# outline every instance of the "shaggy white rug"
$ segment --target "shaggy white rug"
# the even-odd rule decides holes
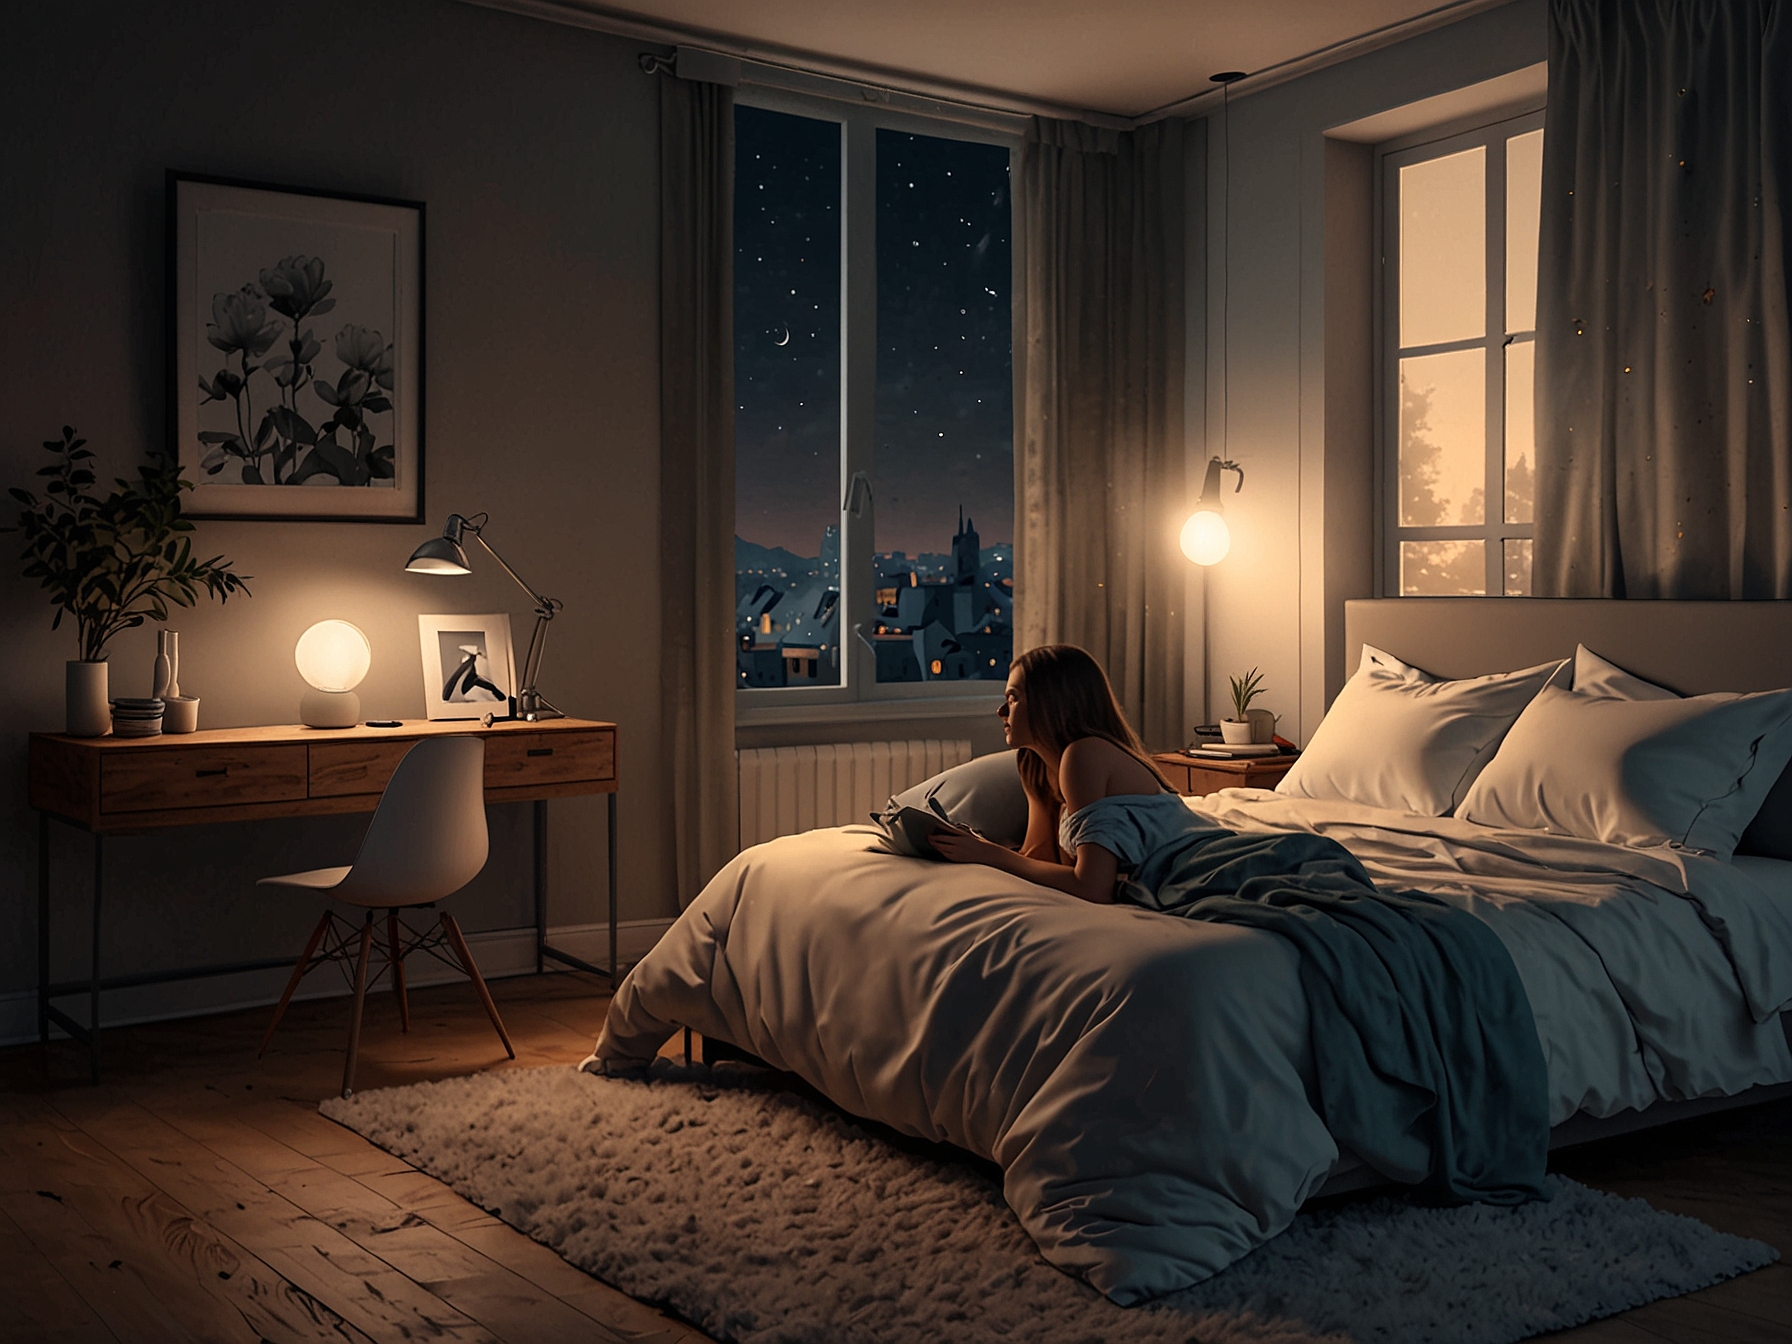
[[[1212,1280],[1143,1308],[1123,1309],[1045,1263],[1002,1201],[993,1166],[856,1121],[764,1070],[682,1070],[661,1060],[650,1080],[604,1079],[566,1068],[504,1071],[326,1101],[321,1112],[419,1167],[592,1274],[725,1340],[845,1343],[922,1340],[1267,1344],[1344,1340],[1504,1344],[1715,1283],[1776,1260],[1772,1247],[1557,1178],[1554,1199],[1517,1208],[1429,1208],[1384,1196],[1305,1211],[1288,1231]]]

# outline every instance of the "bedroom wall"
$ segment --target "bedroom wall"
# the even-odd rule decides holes
[[[1373,462],[1369,291],[1373,275],[1368,152],[1327,140],[1328,129],[1533,65],[1548,57],[1544,0],[1520,0],[1231,103],[1229,328],[1223,302],[1226,152],[1220,116],[1208,116],[1207,304],[1191,313],[1207,332],[1208,437],[1217,452],[1222,441],[1221,388],[1229,389],[1229,453],[1247,472],[1245,492],[1226,497],[1234,548],[1208,575],[1212,656],[1209,674],[1215,715],[1225,712],[1227,678],[1255,665],[1266,676],[1265,706],[1281,715],[1280,732],[1304,743],[1342,681],[1343,600],[1373,594]],[[1199,628],[1191,630],[1191,664],[1199,661]]]
[[[183,688],[202,697],[202,726],[294,722],[302,684],[291,662],[295,637],[317,618],[344,616],[368,632],[375,664],[361,691],[365,716],[421,715],[418,612],[509,610],[520,649],[530,626],[525,599],[491,563],[456,581],[401,573],[402,560],[453,511],[490,510],[492,540],[526,577],[566,603],[547,655],[544,690],[571,713],[620,724],[622,918],[647,921],[676,913],[660,799],[657,583],[657,89],[634,65],[639,44],[445,0],[306,0],[246,7],[217,0],[7,5],[0,27],[0,283],[7,319],[0,333],[0,484],[27,483],[63,423],[87,435],[106,475],[131,471],[165,426],[163,176],[165,168],[425,201],[427,205],[426,525],[200,522],[196,543],[253,576],[253,596],[181,613]],[[318,907],[254,888],[254,876],[348,860],[365,819],[344,818],[188,829],[109,844],[108,970],[295,954]],[[8,693],[0,704],[0,1040],[34,1029],[37,828],[25,794],[26,733],[61,726],[63,662],[76,652],[70,628],[51,633],[49,603],[17,574],[11,542],[1,537],[0,614],[6,633]],[[571,925],[601,919],[603,800],[551,803],[552,922]],[[469,930],[498,930],[531,922],[527,809],[493,808],[493,860],[457,906]],[[55,827],[57,974],[85,967],[88,838]],[[147,694],[154,626],[125,634],[112,643],[113,694]],[[184,993],[191,1008],[266,995],[247,981],[216,981]]]

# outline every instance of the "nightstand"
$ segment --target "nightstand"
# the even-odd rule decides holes
[[[1201,796],[1224,788],[1245,787],[1273,789],[1298,759],[1296,755],[1234,760],[1192,756],[1182,752],[1153,753],[1152,759],[1178,791],[1186,796]]]

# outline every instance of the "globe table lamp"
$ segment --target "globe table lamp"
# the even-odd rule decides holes
[[[544,651],[547,625],[564,606],[560,601],[543,596],[526,583],[482,535],[489,516],[484,511],[470,517],[450,513],[441,536],[424,541],[412,554],[404,567],[408,572],[463,575],[472,572],[463,542],[470,534],[534,602],[537,618],[514,700],[513,712],[507,716],[493,716],[528,721],[566,717],[563,712],[543,698],[537,688],[537,680]]]
[[[318,622],[307,629],[297,642],[294,656],[298,671],[310,688],[300,700],[300,721],[313,728],[345,728],[355,726],[360,717],[360,701],[354,689],[363,680],[371,665],[371,647],[364,633],[350,622],[335,619]]]

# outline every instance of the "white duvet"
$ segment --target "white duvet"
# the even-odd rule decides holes
[[[1080,901],[983,866],[957,866],[892,856],[869,826],[807,832],[746,850],[717,876],[619,988],[591,1063],[646,1061],[681,1026],[730,1042],[800,1076],[845,1109],[929,1140],[949,1142],[1000,1164],[1007,1200],[1047,1258],[1125,1304],[1205,1279],[1283,1229],[1342,1156],[1314,1108],[1307,1012],[1294,949],[1273,934]],[[1637,850],[1250,790],[1231,790],[1190,802],[1234,830],[1315,830],[1347,845],[1381,886],[1427,890],[1484,919],[1510,951],[1530,998],[1548,1065],[1552,1122],[1792,1079],[1792,1055],[1776,1015],[1792,1001],[1792,900],[1758,885],[1744,869],[1677,850]]]

